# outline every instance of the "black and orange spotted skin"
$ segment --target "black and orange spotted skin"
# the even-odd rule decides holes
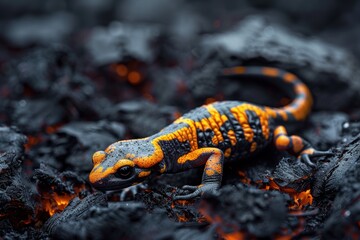
[[[239,76],[252,77],[250,76],[262,77],[282,86],[294,97],[293,102],[282,108],[272,108],[239,101],[227,101],[217,102],[196,108],[181,117],[158,133],[147,138],[121,141],[112,144],[104,151],[96,152],[93,157],[94,167],[89,177],[90,181],[96,188],[106,190],[123,188],[139,183],[153,174],[174,173],[200,166],[204,166],[203,182],[197,189],[201,188],[210,183],[215,184],[215,188],[220,184],[222,176],[222,166],[225,161],[242,161],[262,150],[267,145],[274,142],[279,149],[288,151],[298,155],[303,153],[312,154],[315,150],[311,148],[307,142],[296,136],[288,137],[284,127],[276,127],[275,123],[290,121],[302,121],[309,114],[312,103],[312,99],[309,89],[294,75],[276,68],[258,67],[235,67],[223,70],[223,75],[238,77]],[[195,194],[186,195],[183,199],[190,198],[203,193],[197,190]]]

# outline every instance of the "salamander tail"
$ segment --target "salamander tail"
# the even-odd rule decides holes
[[[277,120],[288,121],[301,121],[305,119],[308,115],[310,113],[313,102],[312,96],[309,90],[305,84],[295,75],[289,72],[280,69],[268,67],[244,67],[241,66],[237,67],[228,68],[224,69],[222,73],[223,76],[240,76],[259,77],[270,80],[288,92],[288,93],[293,99],[291,103],[283,107],[279,108],[268,107],[264,107],[265,111],[272,117]]]

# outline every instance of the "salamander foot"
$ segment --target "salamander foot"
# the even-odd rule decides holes
[[[220,184],[216,183],[207,183],[197,186],[192,186],[186,185],[181,188],[183,190],[187,191],[191,191],[193,192],[185,195],[177,195],[173,197],[173,200],[187,200],[192,199],[196,197],[205,195],[210,194],[216,194],[218,191],[220,187]]]
[[[330,151],[320,151],[316,150],[313,148],[310,148],[303,150],[300,154],[298,158],[303,162],[308,165],[312,167],[314,167],[316,166],[314,162],[312,161],[315,157],[316,158],[324,156],[331,156],[335,154]]]

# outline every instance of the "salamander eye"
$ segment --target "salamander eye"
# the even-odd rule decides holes
[[[123,179],[127,179],[127,178],[131,177],[134,170],[134,168],[129,166],[125,166],[120,168],[119,168],[115,174],[115,176]]]

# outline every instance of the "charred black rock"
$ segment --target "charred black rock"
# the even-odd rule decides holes
[[[104,99],[101,99],[95,89],[95,85],[91,82],[89,78],[78,72],[75,58],[68,48],[61,46],[41,48],[28,53],[21,58],[6,65],[4,80],[0,86],[7,93],[1,97],[11,99],[4,108],[10,109],[10,121],[17,125],[26,132],[36,133],[44,127],[49,126],[84,117],[95,120],[102,116],[104,104],[111,104]]]
[[[156,26],[148,24],[140,25],[117,22],[113,22],[106,28],[101,28],[99,27],[94,30],[87,44],[87,48],[94,61],[95,65],[103,65],[116,62],[123,61],[129,58],[135,59],[146,62],[152,61],[154,58],[153,48],[150,48],[152,41],[154,41],[159,34],[159,30]]]
[[[214,233],[211,229],[204,229],[202,224],[197,224],[192,227],[187,227],[183,224],[172,222],[168,219],[164,211],[157,209],[152,214],[147,213],[143,205],[136,202],[126,202],[110,203],[106,206],[105,195],[99,194],[95,194],[87,197],[82,200],[74,199],[62,213],[54,215],[45,225],[43,229],[47,232],[55,239],[67,239],[71,238],[82,239],[103,239],[105,235],[107,239],[184,239],[185,236],[188,239],[210,239]]]
[[[30,46],[33,44],[49,45],[61,42],[70,34],[74,27],[74,17],[70,13],[60,12],[56,12],[47,16],[36,17],[34,16],[28,16],[17,19],[7,24],[6,28],[4,29],[3,33],[10,44],[19,47],[23,47]]]
[[[360,204],[359,200],[360,196],[360,174],[359,170],[360,164],[359,160],[360,158],[357,153],[357,160],[347,172],[343,175],[344,179],[339,187],[339,191],[337,194],[332,206],[331,214],[324,224],[324,228],[322,232],[322,237],[328,239],[351,239],[360,234],[358,226],[360,219]],[[359,152],[360,148],[358,146],[356,152]]]
[[[75,71],[76,60],[73,54],[70,53],[69,49],[63,46],[54,46],[56,47],[40,48],[29,52],[19,59],[10,61],[5,67],[5,75],[2,84],[9,89],[11,99],[22,99],[24,96],[42,93],[53,97],[54,91],[58,91],[60,89],[55,88],[54,84],[58,81],[68,82],[71,81],[70,75]]]
[[[17,126],[23,131],[27,133],[36,133],[41,129],[46,126],[52,126],[58,124],[67,120],[67,116],[65,110],[55,101],[51,99],[43,99],[39,100],[21,100],[13,103],[12,107],[13,111],[11,117],[11,123]]]
[[[51,194],[51,193],[55,192],[60,195],[67,194],[75,194],[74,188],[81,188],[85,187],[86,182],[75,173],[70,171],[61,172],[61,173],[50,167],[43,164],[41,164],[39,168],[35,170],[33,176],[36,181],[39,191]]]
[[[33,190],[28,180],[24,178],[21,171],[21,167],[24,151],[24,145],[27,140],[25,136],[20,133],[14,128],[2,126],[0,128],[0,225],[7,225],[7,227],[23,227],[31,223],[35,212],[35,200],[32,198]],[[0,236],[4,236],[4,232],[0,230]]]
[[[151,103],[147,101],[130,101],[126,102],[120,103],[109,110],[108,115],[108,119],[122,122],[129,126],[130,131],[137,137],[146,137],[153,134],[157,132],[163,128],[174,120],[175,120],[176,110],[174,107],[161,106]]]
[[[285,158],[280,161],[275,170],[272,176],[277,185],[284,187],[293,189],[297,192],[300,192],[309,189],[313,175],[315,174],[315,170],[308,165],[302,162],[298,159],[294,157],[290,158]]]
[[[46,222],[44,226],[44,230],[51,235],[55,233],[61,226],[63,224],[65,224],[71,221],[77,221],[81,219],[83,215],[87,213],[91,207],[97,208],[95,207],[106,205],[106,195],[99,193],[96,194],[93,194],[88,196],[81,200],[78,198],[74,198],[64,210],[60,213],[56,214]],[[78,228],[76,232],[80,232]],[[73,228],[73,230],[75,229],[77,228]]]
[[[24,144],[25,144],[27,140],[26,136],[25,136],[18,131],[19,130],[14,127],[9,127],[2,125],[0,125],[0,152],[1,154],[6,152],[11,153],[12,153],[18,158],[19,158],[23,155],[24,151]],[[18,168],[20,164],[15,164],[17,165],[13,165],[13,168]]]
[[[61,169],[70,169],[82,173],[85,178],[93,166],[92,159],[92,154],[97,151],[103,150],[112,143],[124,138],[125,134],[125,129],[122,124],[108,121],[100,121],[98,122],[73,122],[62,127],[54,134],[51,135],[48,140],[32,148],[29,154],[33,160],[39,163],[43,162],[57,167]]]
[[[333,200],[337,194],[339,190],[343,187],[347,180],[344,177],[345,174],[356,167],[360,160],[360,135],[356,136],[343,145],[339,147],[334,150],[335,155],[326,159],[328,161],[322,163],[315,176],[316,181],[315,181],[312,193],[316,200],[327,202],[324,200]]]
[[[309,120],[311,127],[304,133],[304,137],[311,143],[314,148],[321,150],[326,150],[342,142],[343,134],[343,125],[349,121],[349,116],[344,113],[338,112],[317,112],[319,113],[314,113],[310,115]]]
[[[286,222],[287,213],[285,196],[279,192],[273,191],[265,191],[246,186],[241,184],[237,184],[232,186],[228,185],[221,188],[219,196],[213,196],[205,197],[204,202],[204,206],[202,213],[211,219],[221,218],[221,222],[216,222],[225,234],[239,231],[248,232],[253,236],[260,237],[270,237],[274,234],[280,231],[281,226]]]

